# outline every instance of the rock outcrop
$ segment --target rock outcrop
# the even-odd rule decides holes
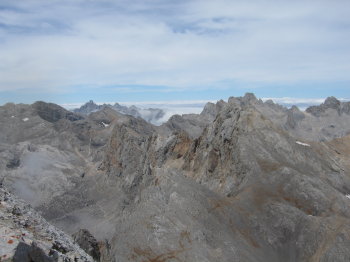
[[[96,261],[100,261],[101,255],[98,242],[95,238],[88,230],[84,229],[80,229],[80,230],[72,235],[73,238],[76,243],[86,252]]]

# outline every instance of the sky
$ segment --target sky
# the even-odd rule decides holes
[[[91,99],[102,102],[144,103],[148,101],[163,103],[170,101],[213,101],[252,92],[261,98],[292,99],[297,102],[304,101],[314,102],[332,95],[344,99],[350,99],[350,0],[316,1],[253,0],[249,1],[223,0],[116,0],[112,1],[102,0],[28,0],[22,1],[0,0],[0,105],[7,102],[28,103],[40,100],[62,104],[82,103]]]

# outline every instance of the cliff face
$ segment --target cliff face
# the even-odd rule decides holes
[[[294,107],[288,109],[269,101],[264,103],[251,94],[238,98],[230,98],[228,102],[220,101],[216,104],[208,104],[200,115],[173,116],[167,123],[157,127],[143,120],[120,114],[107,108],[80,119],[61,111],[58,121],[49,121],[38,114],[35,106],[29,107],[14,105],[8,105],[0,109],[2,123],[11,123],[13,113],[19,119],[14,125],[28,129],[24,138],[9,127],[3,127],[1,150],[1,173],[5,185],[26,200],[36,199],[35,206],[50,221],[71,234],[82,228],[88,229],[97,240],[105,243],[101,249],[102,261],[110,261],[113,257],[117,261],[347,261],[350,257],[350,250],[347,244],[350,239],[350,181],[349,136],[350,124],[347,104],[331,98],[318,108],[308,109],[305,113]],[[33,170],[33,160],[40,164]],[[26,117],[31,120],[22,121]]]

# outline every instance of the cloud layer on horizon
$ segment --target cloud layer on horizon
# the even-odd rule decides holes
[[[144,86],[161,86],[164,92],[177,92],[189,89],[225,88],[233,82],[243,82],[267,84],[290,84],[304,82],[350,82],[350,18],[348,14],[350,2],[345,0],[329,1],[287,1],[257,0],[252,1],[204,0],[176,1],[160,0],[112,1],[62,0],[45,1],[37,0],[17,1],[1,0],[0,8],[0,92],[28,90],[40,91],[44,90],[59,94],[63,94],[89,87],[93,89],[114,85],[117,92],[136,92]]]

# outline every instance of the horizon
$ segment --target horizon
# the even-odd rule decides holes
[[[81,107],[82,106],[91,101],[98,105],[108,104],[112,105],[116,103],[126,106],[138,106],[142,108],[157,107],[157,106],[161,108],[167,106],[185,106],[202,105],[197,107],[204,106],[207,102],[215,103],[221,100],[228,102],[229,97],[226,98],[219,99],[213,100],[178,100],[156,101],[126,101],[122,102],[116,101],[95,101],[92,99],[87,100],[89,101],[70,103],[64,103],[59,105],[69,110]],[[286,106],[287,107],[302,105],[309,106],[322,104],[328,97],[320,98],[306,98],[284,97],[257,97],[255,98],[260,99],[264,102],[271,99],[274,103]],[[342,98],[336,97],[339,101],[344,102],[350,101],[350,98]]]
[[[68,110],[78,109],[82,106],[91,101],[97,105],[101,105],[106,104],[113,105],[117,103],[124,106],[135,106],[142,109],[155,108],[162,109],[169,113],[178,114],[195,113],[199,113],[204,109],[205,104],[210,103],[215,103],[221,100],[227,102],[230,97],[226,97],[226,98],[210,100],[209,99],[197,100],[181,100],[149,101],[126,101],[122,102],[118,101],[95,101],[94,99],[90,99],[86,101],[81,102],[67,103],[56,103],[52,101],[37,100],[30,103],[18,103],[21,104],[30,104],[34,103],[38,101],[43,101],[49,103],[54,103],[59,105]],[[265,102],[270,99],[275,103],[283,106],[289,108],[293,106],[297,106],[300,110],[305,111],[308,107],[321,104],[329,97],[317,98],[306,98],[284,97],[255,97]],[[341,102],[349,102],[350,98],[345,98],[335,97]],[[6,103],[0,105],[1,106],[5,105]],[[12,102],[6,102],[9,103],[14,103]]]
[[[350,19],[347,11],[350,7],[350,2],[341,0],[330,2],[281,1],[277,3],[271,0],[237,1],[220,0],[213,2],[208,0],[172,1],[148,0],[128,2],[123,0],[113,1],[56,1],[31,0],[20,2],[1,0],[0,5],[0,90],[0,102],[29,103],[40,100],[61,104],[82,103],[91,99],[98,101],[115,101],[121,103],[155,101],[207,100],[214,101],[251,92],[258,97],[305,99],[323,99],[330,96],[348,99],[350,87]]]

